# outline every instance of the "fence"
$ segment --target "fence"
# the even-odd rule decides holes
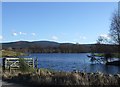
[[[4,70],[11,69],[15,69],[13,70],[18,69],[19,69],[19,66],[20,58],[3,58],[3,68]],[[34,59],[32,58],[23,58],[25,61],[29,66],[34,68]]]

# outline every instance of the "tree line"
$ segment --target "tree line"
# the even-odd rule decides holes
[[[57,47],[53,47],[49,46],[47,47],[43,47],[39,45],[32,46],[24,48],[14,48],[8,49],[10,48],[5,48],[5,50],[12,50],[17,52],[32,53],[92,53],[90,52],[99,53],[106,53],[104,52],[114,53],[118,52],[117,48],[118,50],[118,45],[112,45],[104,44],[100,44],[96,43],[98,44],[94,44],[88,45],[90,44],[86,45],[76,44],[69,45],[65,44],[62,44]]]

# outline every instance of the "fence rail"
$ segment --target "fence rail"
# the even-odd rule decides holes
[[[3,58],[3,69],[5,70],[10,68],[13,69],[19,69],[20,58]],[[23,58],[25,61],[29,66],[34,68],[34,58]]]

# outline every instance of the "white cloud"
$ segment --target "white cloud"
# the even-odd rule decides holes
[[[14,36],[16,36],[19,35],[15,32],[11,34]]]
[[[99,36],[106,38],[107,39],[111,39],[110,35],[106,34],[102,34]]]
[[[1,36],[0,34],[0,40],[4,39],[3,38],[2,34]]]
[[[23,32],[19,32],[20,36],[22,33]]]
[[[53,41],[54,40],[58,40],[58,37],[56,36],[52,36]]]
[[[28,33],[20,32],[18,33],[21,35],[26,35]]]
[[[27,33],[21,32],[13,32],[12,35],[14,36],[23,35],[27,35]]]
[[[30,33],[34,36],[37,34],[35,33]]]

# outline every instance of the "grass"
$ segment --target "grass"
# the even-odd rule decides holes
[[[52,71],[47,70],[49,69],[42,69],[44,68],[40,69],[39,68],[38,72],[34,73],[25,73],[27,74],[22,73],[18,73],[18,75],[16,75],[13,73],[10,77],[10,74],[6,73],[8,74],[4,73],[3,79],[5,79],[5,75],[10,81],[11,78],[11,81],[16,82],[16,81],[19,82],[23,82],[23,85],[25,82],[25,84],[27,83],[34,86],[47,85],[72,85],[70,86],[77,85],[87,85],[88,87],[92,85],[100,86],[107,85],[120,85],[120,74],[114,75],[106,74],[100,73],[102,72],[95,73],[91,73],[75,72],[66,72],[58,71],[60,72],[54,71],[56,72]],[[6,76],[7,75],[9,76]]]
[[[1,51],[0,52],[0,57],[16,57],[25,55],[25,53],[20,52],[16,52],[9,50],[3,50]]]
[[[120,53],[112,53],[112,57],[115,58],[120,58]],[[99,54],[95,54],[95,56],[100,57],[104,57],[104,53],[97,53]]]
[[[114,57],[119,58],[120,58],[120,53],[114,53]]]

